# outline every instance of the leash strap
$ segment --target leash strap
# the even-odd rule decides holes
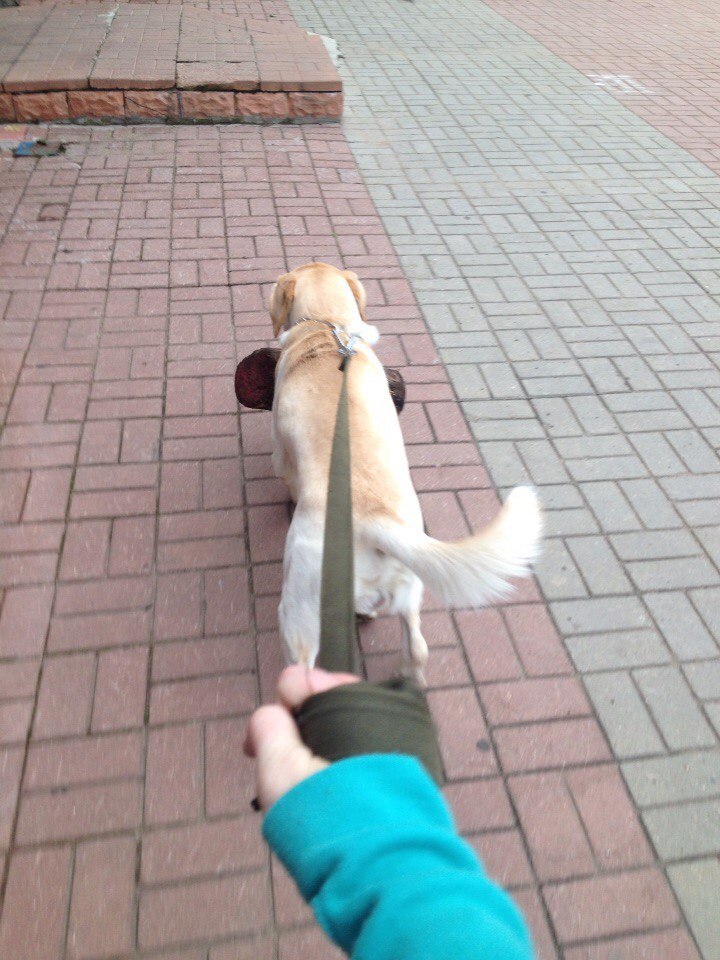
[[[363,682],[341,686],[309,698],[296,713],[296,720],[303,740],[315,754],[331,761],[372,753],[400,753],[417,757],[440,785],[443,779],[442,764],[434,727],[425,697],[415,684],[405,678],[378,684]],[[352,338],[345,344],[336,332],[341,362],[342,379],[332,447],[324,535],[321,586],[321,628],[319,665],[325,670],[359,673],[354,587],[352,500],[348,396],[347,391],[348,368],[354,351]]]
[[[344,353],[342,365],[342,380],[336,418],[330,466],[324,534],[321,588],[321,624],[319,666],[328,671],[357,673],[359,669],[354,596],[353,529],[347,379],[351,354]]]

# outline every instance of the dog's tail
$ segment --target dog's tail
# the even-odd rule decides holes
[[[511,492],[497,517],[481,531],[464,540],[445,543],[409,529],[401,523],[384,520],[374,520],[363,527],[362,535],[371,545],[397,559],[415,573],[431,591],[450,606],[479,606],[507,595],[511,591],[510,578],[527,575],[530,563],[538,556],[542,525],[541,509],[534,491],[528,487],[518,487]]]

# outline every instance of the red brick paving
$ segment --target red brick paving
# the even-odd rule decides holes
[[[696,0],[681,4],[668,0],[627,0],[609,5],[592,0],[486,0],[487,5],[543,43],[547,48],[591,78],[606,92],[618,98],[627,107],[705,163],[716,172],[720,172],[720,107],[717,96],[717,86],[720,73],[720,10],[714,0]]]
[[[261,692],[268,697],[281,660],[275,622],[286,495],[270,473],[267,415],[241,414],[241,459],[230,376],[236,357],[268,337],[263,290],[285,267],[314,256],[343,262],[365,278],[373,317],[384,329],[382,357],[403,368],[410,387],[403,425],[429,525],[441,535],[455,536],[490,516],[497,502],[406,284],[340,134],[322,131],[267,133],[229,128],[221,133],[163,131],[137,145],[129,135],[72,131],[77,145],[66,160],[17,161],[3,184],[3,220],[11,224],[0,251],[5,310],[2,357],[8,414],[0,451],[4,514],[0,654],[14,681],[0,690],[9,746],[0,754],[5,792],[0,840],[9,853],[0,942],[10,955],[88,957],[104,953],[217,960],[336,955],[313,926],[284,875],[270,864],[248,806],[252,793],[250,766],[241,753],[246,718]],[[450,785],[446,788],[459,820],[495,876],[513,888],[533,927],[542,958],[697,957],[688,936],[677,926],[677,913],[584,695],[532,585],[500,612],[426,612],[424,626],[432,648],[429,679]],[[370,676],[386,675],[398,658],[399,632],[392,622],[366,628],[363,639]],[[157,94],[136,95],[148,111],[165,109]],[[113,909],[100,912],[98,888]],[[601,936],[605,943],[567,946]]]
[[[248,810],[253,785],[241,748],[247,714],[259,692],[268,697],[281,659],[275,629],[285,492],[270,475],[267,416],[242,414],[243,457],[237,458],[237,422],[228,378],[236,355],[266,340],[262,288],[287,266],[313,255],[344,262],[366,277],[373,311],[385,326],[384,357],[404,367],[411,398],[402,420],[430,526],[451,537],[485,521],[497,502],[388,244],[339,134],[226,130],[223,134],[166,131],[137,146],[128,134],[72,132],[82,144],[67,161],[17,162],[3,174],[0,219],[11,226],[0,248],[0,292],[5,311],[0,402],[9,410],[0,449],[2,606],[0,610],[0,783],[0,860],[9,852],[0,947],[13,956],[29,942],[32,956],[159,955],[191,960],[338,955],[323,942],[277,865],[271,869]],[[656,867],[620,776],[536,590],[527,588],[500,612],[425,613],[424,624],[432,649],[429,677],[457,818],[493,874],[510,886],[532,923],[540,954],[574,960],[698,957]],[[492,4],[587,74],[631,75],[655,94],[620,95],[624,103],[712,165],[718,156],[707,104],[692,100],[692,69],[666,67],[679,31],[676,10],[667,8],[651,34],[664,54],[649,68],[641,10],[625,3],[614,19],[593,17],[590,5],[557,6]],[[385,676],[398,660],[397,625],[376,624],[363,631],[370,676]],[[167,110],[166,93],[136,91],[136,109]],[[202,913],[206,929],[181,929],[189,911]],[[101,885],[112,909],[100,917],[96,894]],[[256,914],[251,929],[237,910],[245,904]],[[252,594],[241,596],[246,568],[252,572]]]
[[[268,338],[265,300],[270,282],[290,265],[319,255],[357,270],[367,284],[370,316],[382,328],[381,358],[404,369],[409,403],[401,419],[430,528],[453,537],[493,514],[497,501],[394,256],[339,130],[225,127],[128,130],[55,130],[73,142],[64,158],[14,161],[2,184],[7,231],[0,250],[0,280],[6,296],[3,336],[7,421],[0,446],[6,525],[2,529],[0,657],[15,681],[1,688],[4,742],[0,841],[8,855],[0,944],[9,956],[86,958],[101,955],[195,958],[337,956],[311,924],[286,878],[270,862],[249,804],[253,791],[250,763],[241,755],[246,719],[262,694],[269,697],[281,662],[276,615],[287,497],[270,472],[269,414],[236,412],[231,380],[236,358]],[[458,821],[496,876],[512,887],[533,925],[541,957],[602,957],[602,947],[572,946],[598,937],[619,939],[614,956],[643,956],[655,945],[694,957],[663,876],[658,870],[602,734],[534,585],[528,584],[504,608],[451,615],[428,601],[424,624],[431,647],[430,694]],[[396,622],[366,627],[363,640],[370,675],[388,675],[400,655]],[[82,273],[89,263],[107,268],[100,275]]]
[[[338,119],[342,112],[342,83],[320,39],[292,24],[257,19],[258,5],[230,12],[215,7],[211,10],[193,3],[162,4],[89,2],[80,4],[45,4],[0,11],[0,119],[24,121],[75,119],[177,119],[191,121],[212,119]]]

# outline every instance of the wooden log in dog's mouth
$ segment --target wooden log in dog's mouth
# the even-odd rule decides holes
[[[256,350],[239,362],[235,374],[235,392],[238,402],[243,406],[253,409],[270,410],[273,404],[275,377],[275,369],[281,352],[279,348],[266,347]],[[402,375],[397,369],[384,367],[390,394],[398,414],[402,411],[405,401],[406,387]]]

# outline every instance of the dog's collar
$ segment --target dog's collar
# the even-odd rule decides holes
[[[331,321],[323,319],[302,317],[293,325],[296,326],[302,323],[313,322],[322,324],[328,327],[331,331],[336,342],[340,356],[346,359],[356,353],[355,345],[358,340],[363,340],[362,336],[357,333],[351,334],[347,333],[344,329]]]

